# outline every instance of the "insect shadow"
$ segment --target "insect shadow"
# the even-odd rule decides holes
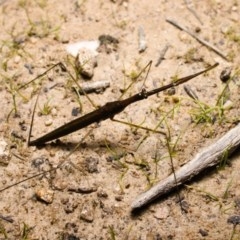
[[[31,124],[28,139],[28,146],[40,146],[48,142],[56,139],[88,126],[94,123],[109,119],[117,121],[114,116],[121,112],[128,106],[133,103],[146,99],[151,96],[168,89],[182,84],[196,77],[209,71],[218,66],[218,63],[215,64],[203,70],[196,73],[176,80],[164,86],[148,91],[144,88],[138,93],[130,97],[123,100],[108,102],[101,107],[64,125],[34,140],[30,140],[34,118],[38,97],[35,104],[32,116]],[[79,147],[80,143],[74,148],[57,166],[49,170],[40,172],[15,183],[9,185],[1,189],[0,188],[0,193],[12,187],[42,175],[56,170],[61,167],[74,151]],[[68,72],[72,79],[75,79],[62,63],[57,63],[49,69],[42,74],[25,84],[21,86],[18,90],[22,89],[40,77],[44,76],[48,72],[56,66],[60,66],[63,70]],[[148,70],[147,74],[148,74],[152,61],[150,61],[146,67],[140,72],[139,77],[147,68]],[[138,127],[147,130],[153,130],[148,128],[136,125]],[[154,132],[161,133],[166,134],[160,131],[154,130]],[[119,121],[123,124],[125,122]],[[89,98],[86,93],[84,94]]]

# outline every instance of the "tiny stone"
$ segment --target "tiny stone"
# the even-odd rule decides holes
[[[57,116],[57,109],[56,108],[52,108],[51,111],[51,115],[53,116]]]
[[[78,70],[80,74],[84,77],[88,79],[92,78],[94,74],[94,69],[97,65],[97,62],[95,54],[92,50],[85,48],[81,48],[83,49],[80,49],[76,58],[76,59],[75,63]]]
[[[168,207],[164,207],[162,208],[158,208],[156,212],[154,213],[154,217],[158,219],[166,219],[169,215],[169,209]]]
[[[239,211],[240,207],[240,197],[238,197],[234,200],[235,206]]]
[[[178,96],[173,96],[172,99],[173,103],[178,103],[180,100]]]
[[[118,195],[119,195],[123,194],[123,192],[120,186],[118,185],[120,184],[116,184],[113,188],[113,192]]]
[[[227,224],[228,223],[235,225],[239,225],[240,223],[240,215],[232,215],[234,216],[230,216],[227,220]]]
[[[45,126],[49,126],[52,125],[53,122],[52,119],[49,119],[45,121]]]
[[[80,183],[80,184],[76,186],[77,185],[73,185],[68,188],[68,191],[79,193],[83,193],[88,194],[94,192],[96,192],[98,188],[98,187],[94,185],[90,186],[89,187],[89,183],[87,181],[84,185],[84,183]]]
[[[98,171],[98,166],[99,160],[97,158],[89,157],[85,159],[85,164],[89,173],[99,172]]]
[[[97,192],[97,196],[101,198],[107,198],[108,196],[108,194],[102,189]]]
[[[77,202],[73,200],[72,200],[68,202],[67,202],[64,207],[64,211],[68,214],[71,213],[75,212],[74,211],[78,206],[78,202]]]
[[[182,200],[181,203],[182,210],[187,213],[189,208],[189,205],[187,201],[186,200]]]
[[[171,96],[175,94],[176,92],[175,88],[173,87],[169,89],[168,89],[166,93],[167,93],[167,95]]]
[[[60,37],[60,39],[61,43],[65,43],[63,44],[69,43],[69,38],[66,34]]]
[[[16,56],[14,59],[14,62],[17,64],[20,62],[21,58],[20,56]]]
[[[66,181],[64,179],[60,178],[55,178],[53,181],[52,185],[53,189],[61,191],[65,189],[68,185]]]
[[[21,121],[20,120],[19,125],[22,131],[26,131],[27,129],[27,127],[25,121]]]
[[[228,100],[224,103],[223,108],[224,110],[228,110],[232,108],[234,104],[233,103],[231,100]]]
[[[115,195],[115,200],[118,201],[122,201],[123,200],[123,196],[121,195],[117,195],[116,197]]]
[[[108,35],[102,34],[104,35],[100,35],[98,39],[99,39],[100,43],[100,45],[109,44],[118,44],[119,42],[119,40],[114,37],[110,36],[112,35]]]
[[[85,221],[91,223],[89,222],[93,222],[94,218],[93,210],[93,206],[90,204],[86,204],[86,202],[83,206],[82,210],[80,214],[80,219],[81,219]]]
[[[61,240],[80,240],[80,238],[76,236],[75,235],[70,233],[65,232],[61,234]]]
[[[231,75],[232,68],[231,67],[227,67],[223,70],[222,71],[220,75],[220,78],[222,82],[226,82],[230,79]]]
[[[208,232],[206,230],[200,229],[199,232],[200,233],[202,237],[204,237],[208,236]]]
[[[201,28],[200,27],[196,27],[195,30],[196,34],[197,33],[201,32]]]
[[[78,116],[80,112],[80,108],[78,107],[74,107],[72,110],[72,116]]]
[[[45,163],[46,159],[43,157],[40,157],[33,159],[31,165],[33,166],[31,167],[39,168],[41,165]]]
[[[37,190],[35,194],[38,200],[42,201],[48,204],[52,203],[53,202],[54,192],[54,191],[43,188],[38,190]]]
[[[7,142],[4,142],[6,141],[2,138],[0,138],[0,165],[5,166],[7,166],[9,164],[11,157],[11,155],[9,151],[7,146],[8,146]]]

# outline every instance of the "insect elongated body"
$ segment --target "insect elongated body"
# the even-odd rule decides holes
[[[103,106],[99,108],[64,125],[50,132],[43,136],[32,141],[29,141],[28,146],[36,146],[41,145],[47,142],[61,137],[86,127],[96,122],[99,122],[110,118],[111,119],[117,114],[121,112],[129,105],[135,102],[148,98],[148,97],[163,91],[172,87],[177,86],[186,82],[218,66],[218,63],[217,63],[201,71],[196,73],[179,79],[167,85],[148,91],[144,89],[140,92],[126,99],[117,101],[109,102]]]

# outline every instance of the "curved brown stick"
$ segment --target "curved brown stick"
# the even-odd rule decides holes
[[[165,194],[170,192],[178,186],[183,184],[190,179],[198,174],[202,171],[209,167],[216,165],[221,162],[222,158],[227,155],[231,154],[240,144],[240,124],[228,132],[218,140],[214,143],[197,154],[194,158],[181,168],[177,171],[175,173],[176,178],[177,182],[176,182],[173,174],[171,175],[154,186],[151,189],[140,195],[134,200],[131,206],[132,210],[139,208],[148,204],[157,198]]]

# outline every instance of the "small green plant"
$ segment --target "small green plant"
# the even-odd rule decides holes
[[[32,231],[34,227],[30,227],[25,223],[23,223],[23,228],[21,232],[21,240],[29,240],[30,239],[29,236],[30,232]]]
[[[28,100],[28,98],[22,93],[21,93],[19,88],[15,83],[15,78],[18,76],[12,76],[10,77],[6,75],[0,74],[1,76],[4,80],[5,85],[7,90],[11,95],[12,96],[13,106],[11,110],[8,115],[7,120],[8,121],[11,114],[13,112],[16,117],[18,114],[18,110],[16,97],[17,95],[21,97],[24,102],[27,102]]]
[[[113,225],[111,225],[108,227],[108,231],[110,235],[110,239],[112,240],[116,240],[116,235]]]
[[[240,46],[240,33],[238,32],[237,31],[234,27],[230,27],[225,33],[225,37],[226,37],[231,41],[235,42],[236,43]]]
[[[7,232],[5,228],[1,223],[0,221],[0,237],[1,235],[5,238],[3,239],[8,239]]]
[[[197,105],[190,113],[192,116],[193,121],[197,124],[202,123],[214,123],[215,119],[215,110],[217,109],[199,101],[195,100],[195,102]]]
[[[49,103],[50,103],[50,100],[47,100],[44,104],[42,108],[40,108],[40,111],[41,115],[49,115],[51,112],[52,108]]]
[[[0,54],[1,52],[4,56],[4,60],[2,64],[4,72],[5,70],[5,73],[8,69],[8,61],[12,58],[16,56],[21,56],[19,57],[25,58],[29,57],[32,58],[31,54],[30,54],[25,50],[24,45],[23,43],[27,40],[26,39],[23,32],[16,31],[16,23],[11,27],[10,31],[7,32],[9,36],[9,39],[5,39],[1,41],[0,48]],[[4,52],[3,50],[4,48]]]
[[[31,3],[25,0],[21,0],[20,2],[19,0],[19,5],[24,11],[28,22],[29,28],[27,28],[26,32],[27,36],[36,36],[40,38],[48,37],[49,35],[54,34],[57,36],[57,34],[60,28],[59,26],[55,27],[54,28],[50,22],[50,21],[46,12],[45,11],[46,16],[44,18],[42,17],[39,18],[38,21],[34,21],[30,16],[29,5]],[[37,4],[41,9],[45,8],[47,3],[46,2],[45,0],[40,0],[42,1],[38,1]]]
[[[208,104],[202,102],[196,99],[194,99],[194,101],[196,105],[190,112],[191,115],[193,120],[196,124],[203,123],[208,123],[212,124],[216,121],[223,122],[224,119],[225,121],[225,113],[226,109],[224,105],[226,101],[230,99],[230,94],[229,85],[232,80],[239,74],[239,70],[237,70],[235,74],[228,80],[222,91],[219,95],[217,99],[216,104],[212,106]]]

